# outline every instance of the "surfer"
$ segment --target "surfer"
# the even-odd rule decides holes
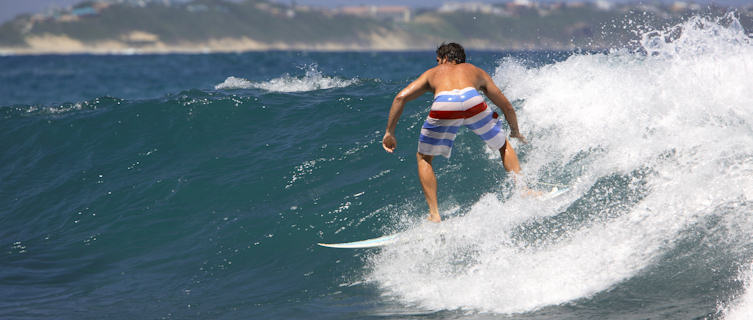
[[[417,98],[426,92],[434,92],[434,100],[429,114],[420,132],[417,156],[419,177],[429,209],[429,221],[441,222],[437,202],[437,183],[432,164],[433,156],[440,155],[450,158],[455,137],[460,126],[465,126],[481,137],[492,150],[499,150],[504,168],[517,174],[521,169],[516,155],[498,121],[496,112],[492,112],[479,92],[480,91],[501,109],[509,125],[511,138],[516,138],[526,144],[526,140],[519,132],[516,114],[511,104],[485,71],[467,62],[463,47],[456,43],[443,43],[436,51],[437,66],[427,70],[395,96],[391,107],[385,134],[382,141],[384,149],[391,154],[396,148],[395,130],[398,120],[406,103]]]

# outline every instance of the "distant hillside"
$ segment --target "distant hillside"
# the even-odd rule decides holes
[[[0,27],[0,46],[55,51],[61,44],[72,51],[133,48],[154,51],[175,48],[181,51],[199,51],[206,47],[222,51],[224,43],[228,46],[227,50],[307,47],[325,49],[329,47],[351,46],[355,48],[373,46],[372,37],[377,34],[389,34],[395,36],[400,33],[380,26],[378,21],[365,20],[350,16],[329,16],[313,11],[295,11],[292,18],[285,7],[262,1],[246,1],[242,3],[227,2],[219,0],[197,0],[188,4],[167,6],[155,2],[142,7],[120,4],[106,6],[93,13],[41,19],[29,16],[20,17]],[[82,3],[77,8],[90,8],[91,3]]]
[[[235,51],[283,49],[324,50],[386,50],[431,49],[443,41],[458,41],[471,48],[486,49],[542,49],[601,48],[626,41],[635,35],[623,27],[626,14],[635,9],[605,10],[589,5],[545,8],[529,7],[502,7],[476,11],[461,10],[449,12],[427,11],[414,13],[407,21],[388,20],[299,6],[290,7],[261,0],[246,0],[240,3],[221,0],[195,0],[188,3],[167,5],[162,2],[148,2],[142,6],[122,3],[84,2],[69,10],[46,15],[29,15],[21,16],[0,26],[0,52],[18,53],[137,52],[178,52]],[[659,25],[671,23],[693,13],[686,10],[670,14],[652,9],[637,15],[644,24]],[[743,13],[742,22],[749,31],[752,24],[750,15]]]

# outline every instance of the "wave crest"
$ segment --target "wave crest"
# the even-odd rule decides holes
[[[306,66],[306,71],[304,77],[297,77],[286,74],[282,75],[281,77],[262,82],[253,82],[246,79],[230,76],[222,83],[215,85],[215,90],[246,89],[260,89],[272,92],[301,92],[335,88],[343,88],[357,83],[358,79],[343,79],[336,77],[332,77],[324,76],[318,69],[317,64]]]

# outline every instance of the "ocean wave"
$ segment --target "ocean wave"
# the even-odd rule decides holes
[[[246,89],[261,89],[272,92],[302,92],[334,88],[343,88],[357,83],[358,79],[343,79],[336,77],[332,77],[324,76],[318,69],[317,65],[313,64],[306,67],[306,71],[304,77],[298,77],[287,74],[282,75],[281,77],[262,82],[253,82],[246,79],[230,76],[222,83],[215,85],[215,90]]]
[[[525,153],[524,169],[529,179],[555,181],[572,185],[571,193],[543,207],[536,200],[515,196],[503,201],[493,194],[484,195],[464,216],[450,220],[440,227],[422,225],[407,234],[422,234],[425,240],[387,248],[370,259],[369,279],[398,301],[432,310],[476,310],[501,313],[520,313],[590,297],[641,275],[642,271],[659,263],[662,256],[683,239],[683,232],[702,221],[721,215],[738,224],[746,212],[725,212],[716,209],[753,198],[753,164],[753,82],[753,44],[732,16],[715,19],[696,17],[674,27],[670,38],[659,32],[644,36],[645,52],[614,51],[603,54],[574,54],[565,61],[535,68],[510,59],[500,61],[493,78],[518,108],[519,125],[532,144]],[[751,239],[750,230],[741,230],[738,238]],[[748,306],[748,294],[742,300],[740,309]],[[673,286],[671,276],[664,285]]]

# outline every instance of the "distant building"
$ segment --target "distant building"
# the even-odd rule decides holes
[[[609,1],[605,0],[596,0],[594,3],[595,7],[600,10],[607,11],[611,10],[614,4]]]
[[[559,10],[561,9],[566,5],[562,2],[555,2],[550,4],[549,7],[550,10]]]
[[[697,11],[701,9],[700,5],[696,3],[690,3],[683,1],[676,1],[669,7],[670,11],[671,11],[676,13],[690,10],[691,11]]]
[[[260,10],[277,16],[281,16],[284,14],[280,7],[267,2],[257,2],[255,5],[256,8]]]
[[[498,15],[503,16],[508,16],[510,15],[507,11],[502,8],[494,6],[490,4],[478,2],[467,2],[463,3],[457,2],[445,2],[438,10],[438,12],[468,12],[490,14]]]
[[[58,12],[53,15],[56,21],[61,22],[72,22],[79,21],[81,17],[94,16],[98,15],[101,10],[102,5],[100,5],[97,3],[92,3],[94,4],[74,7],[64,11]],[[35,22],[40,20],[36,18],[32,18],[31,21]]]
[[[637,9],[646,12],[648,12],[656,14],[659,16],[663,17],[667,16],[665,12],[657,6],[649,4],[645,4],[641,3],[634,7]]]
[[[95,2],[90,6],[99,12],[111,6],[111,4],[110,2],[98,1],[99,2]]]
[[[85,16],[90,16],[97,15],[98,13],[99,12],[92,7],[86,6],[88,7],[83,7],[75,8],[71,10],[71,14],[78,17]]]
[[[411,18],[411,9],[406,6],[346,6],[338,9],[338,13],[363,17],[369,17],[381,20],[390,20],[398,22],[409,22]]]
[[[383,6],[381,7],[377,7],[376,17],[380,19],[390,19],[396,21],[409,22],[411,19],[411,11],[409,7],[405,6]]]
[[[131,5],[139,7],[144,7],[146,6],[148,2],[154,2],[156,1],[140,0],[116,0],[117,3],[122,3]]]
[[[208,9],[209,8],[205,5],[203,4],[190,4],[186,6],[186,10],[190,12],[198,12],[207,11]]]
[[[65,14],[57,16],[56,21],[61,22],[74,22],[79,20],[77,16],[70,14]]]

